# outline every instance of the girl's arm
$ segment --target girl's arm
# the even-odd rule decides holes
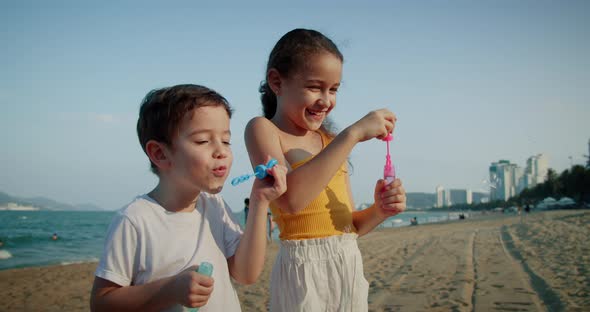
[[[213,289],[213,279],[195,272],[196,267],[192,267],[175,276],[165,278],[141,285],[135,286],[122,286],[101,278],[95,277],[90,303],[91,311],[159,311],[177,304],[181,304],[190,307],[199,307],[205,305]]]
[[[294,214],[307,206],[327,185],[340,166],[345,160],[358,140],[353,130],[348,128],[343,131],[326,147],[310,161],[287,174],[288,191],[274,201],[282,210]],[[257,117],[249,122],[246,128],[245,137],[246,145],[253,167],[264,162],[265,155],[270,155],[281,164],[287,163],[282,151],[279,135],[275,126],[268,119],[261,117]]]
[[[368,233],[386,219],[378,217],[375,212],[376,208],[374,203],[372,206],[360,211],[356,211],[354,202],[352,196],[352,192],[349,175],[347,175],[346,178],[347,191],[349,195],[350,204],[353,210],[352,215],[354,225],[357,230],[359,237],[364,235]]]
[[[406,207],[406,198],[405,191],[400,180],[398,179],[386,186],[384,180],[379,180],[376,185],[374,195],[374,204],[368,208],[361,211],[353,211],[353,222],[359,236],[367,234],[389,217],[396,215],[404,211]],[[349,190],[349,194],[351,194],[349,178],[347,176],[347,183]]]
[[[384,137],[393,130],[395,115],[387,110],[378,110],[370,113],[338,134],[331,143],[312,159],[296,169],[290,171],[287,176],[288,191],[274,201],[282,210],[294,214],[306,207],[313,199],[317,197],[327,185],[340,166],[347,158],[355,145],[360,142],[379,136]],[[278,131],[272,122],[262,117],[257,117],[250,121],[246,127],[245,136],[246,145],[253,167],[263,162],[266,155],[270,155],[284,165],[287,163],[281,147]]]

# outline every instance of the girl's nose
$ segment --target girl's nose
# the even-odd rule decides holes
[[[330,92],[322,92],[320,99],[319,98],[318,104],[320,104],[325,107],[329,107],[330,105],[331,97],[329,93]]]

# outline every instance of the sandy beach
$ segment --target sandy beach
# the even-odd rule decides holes
[[[359,245],[363,254],[365,275],[370,284],[369,309],[373,311],[590,311],[590,210],[570,210],[535,213],[523,217],[492,215],[440,224],[430,224],[408,227],[377,230],[359,239]],[[0,311],[89,311],[89,295],[96,263],[17,269],[0,271]],[[269,274],[279,245],[275,242],[268,249],[266,266],[258,283],[248,286],[236,286],[244,311],[265,311],[268,303]]]

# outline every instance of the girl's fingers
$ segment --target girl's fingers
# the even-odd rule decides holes
[[[396,211],[400,213],[404,211],[406,206],[405,207],[405,203],[396,203],[394,204],[390,204],[383,207],[383,211],[384,210],[388,212],[392,211]]]
[[[382,200],[382,204],[385,205],[389,205],[401,203],[400,204],[406,203],[406,198],[402,196],[401,197],[396,195],[396,196],[389,197]]]

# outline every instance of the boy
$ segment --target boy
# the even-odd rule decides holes
[[[132,310],[137,311],[181,311],[184,307],[204,307],[199,311],[240,311],[237,295],[230,281],[230,276],[239,283],[250,284],[257,279],[263,267],[266,244],[266,206],[286,190],[286,167],[274,166],[269,172],[273,177],[254,181],[251,193],[251,214],[244,232],[231,216],[230,209],[219,194],[231,168],[232,154],[229,144],[231,108],[225,98],[214,91],[198,85],[180,85],[152,91],[147,94],[141,105],[137,129],[140,142],[151,163],[152,170],[159,179],[158,185],[149,193],[138,197],[116,214],[109,228],[104,251],[96,271],[91,297],[91,310],[96,311]],[[212,278],[194,272],[202,261],[211,262],[214,268]]]

